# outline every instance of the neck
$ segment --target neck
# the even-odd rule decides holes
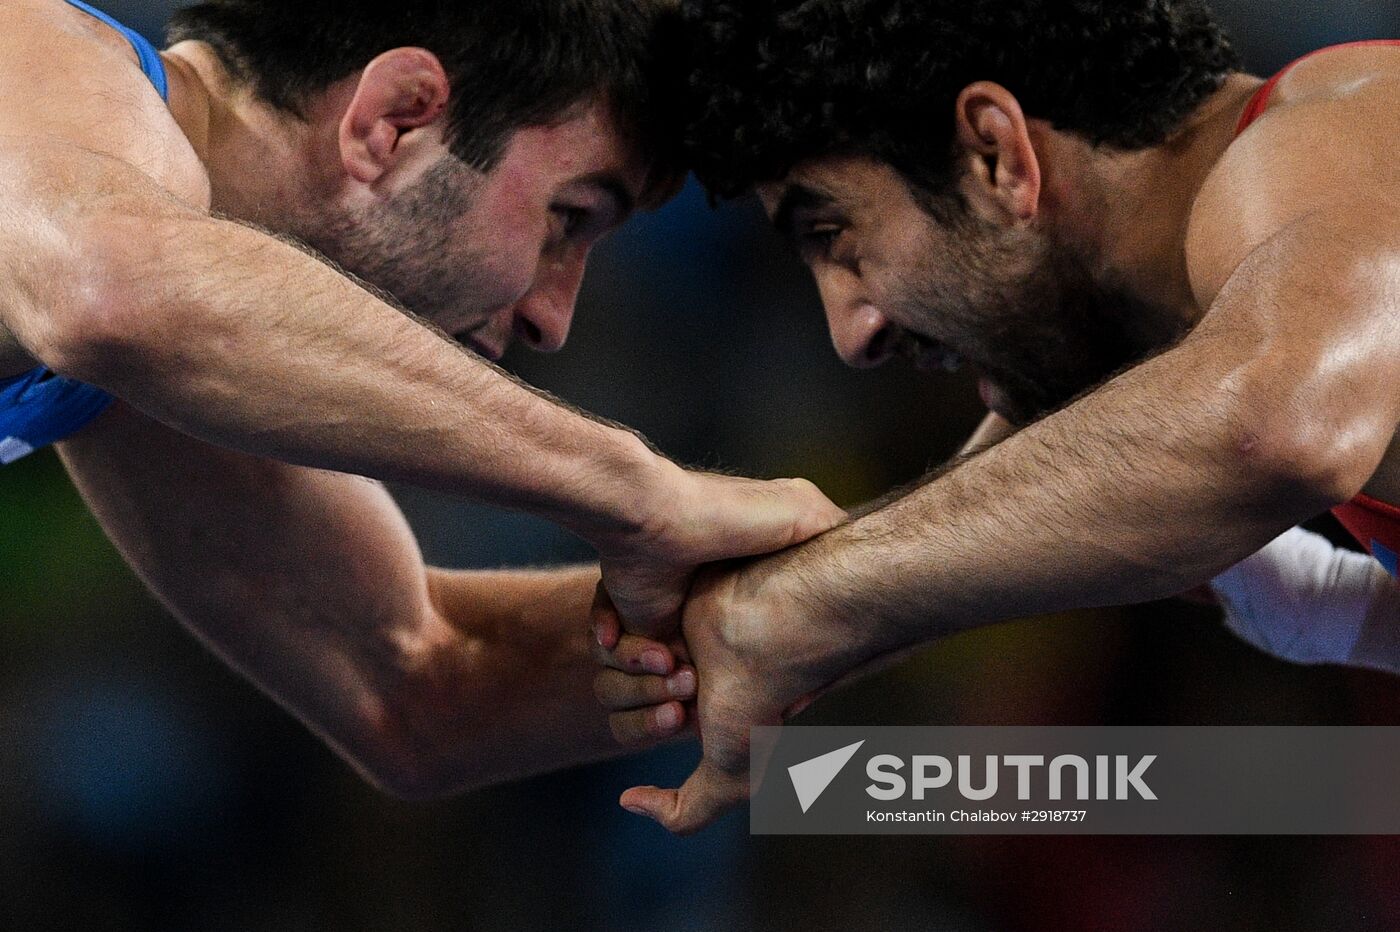
[[[210,180],[213,211],[278,232],[291,232],[292,206],[302,202],[305,179],[289,167],[304,165],[305,129],[294,117],[277,112],[256,99],[249,89],[234,81],[209,45],[187,40],[161,53],[170,79],[170,111],[204,165]],[[271,165],[280,166],[278,171],[264,170]]]
[[[1047,170],[1046,197],[1051,201],[1054,235],[1085,260],[1097,282],[1107,290],[1124,295],[1163,316],[1162,324],[1192,327],[1207,310],[1198,306],[1192,290],[1185,257],[1186,232],[1194,205],[1203,184],[1235,138],[1239,117],[1262,82],[1248,75],[1234,75],[1202,105],[1169,141],[1151,149],[1125,153],[1094,149],[1082,140],[1042,127],[1039,132],[1047,146],[1058,151],[1046,163],[1062,168],[1054,174]]]

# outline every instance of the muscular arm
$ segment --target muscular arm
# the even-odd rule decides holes
[[[1186,242],[1186,261],[1204,319],[1182,343],[883,510],[774,562],[777,576],[828,583],[798,587],[816,614],[876,628],[895,642],[1057,609],[1146,601],[1189,590],[1254,552],[1288,528],[1352,497],[1371,481],[1396,436],[1400,401],[1400,177],[1388,143],[1400,129],[1393,101],[1400,78],[1376,78],[1341,94],[1299,88],[1229,149],[1197,197]]]
[[[567,523],[587,536],[636,525],[636,490],[655,486],[663,466],[633,434],[576,414],[505,376],[308,253],[253,228],[210,215],[210,185],[202,164],[121,39],[103,35],[94,21],[62,4],[22,0],[0,12],[0,288],[0,325],[32,357],[59,373],[102,387],[161,422],[210,442],[299,464],[404,481],[530,511]]]
[[[261,460],[195,442],[119,405],[88,430],[59,447],[65,463],[108,534],[157,596],[219,655],[279,701],[376,783],[403,797],[428,797],[613,755],[618,749],[592,693],[586,619],[598,577],[596,567],[546,572],[452,572],[425,568],[405,521],[383,489],[367,480]]]
[[[1385,311],[1400,287],[1400,228],[1390,212],[1346,204],[1304,216],[1254,252],[1237,270],[1200,326],[1180,346],[1133,370],[1069,408],[1021,432],[902,500],[773,562],[780,575],[807,580],[805,606],[854,626],[877,625],[894,643],[1029,614],[1166,597],[1204,582],[1295,524],[1355,495],[1375,470],[1400,418],[1396,385],[1400,320]]]

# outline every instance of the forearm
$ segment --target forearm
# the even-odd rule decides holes
[[[294,467],[212,447],[159,425],[120,404],[59,449],[74,479],[113,542],[160,600],[216,653],[305,723],[375,782],[402,795],[422,796],[589,758],[607,746],[602,714],[592,699],[585,633],[597,569],[544,574],[454,574],[426,570],[407,524],[382,487],[354,477]]]
[[[587,647],[587,613],[598,578],[597,568],[531,572],[457,572],[428,569],[428,603],[394,598],[392,613],[371,605],[335,616],[310,610],[269,621],[267,615],[245,609],[237,614],[181,611],[185,625],[336,750],[372,783],[401,798],[429,799],[619,755],[625,751],[613,738],[590,686],[597,667]]]
[[[378,621],[352,615],[337,620],[329,631],[304,630],[300,638],[341,652],[334,665],[317,663],[334,676],[308,677],[306,670],[279,677],[275,667],[236,648],[231,660],[320,735],[375,784],[402,798],[431,799],[628,753],[609,731],[605,710],[594,699],[592,681],[597,669],[588,644],[588,612],[600,574],[596,567],[538,571],[426,571],[430,606],[414,615]],[[359,698],[351,704],[338,691],[349,688]],[[345,637],[347,625],[361,628],[356,636]],[[194,624],[208,636],[211,626]]]
[[[1068,609],[1145,601],[1172,595],[1205,582],[1294,524],[1333,505],[1333,482],[1282,466],[1289,458],[1267,452],[1272,439],[1259,433],[1280,422],[1273,409],[1281,391],[1247,384],[1261,377],[1259,364],[1233,355],[1208,332],[1141,366],[1073,406],[1022,431],[912,494],[781,559],[779,578],[785,577],[813,613],[838,620],[849,629],[854,660],[973,626]]]

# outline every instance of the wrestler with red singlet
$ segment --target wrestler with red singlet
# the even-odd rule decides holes
[[[981,450],[805,546],[706,575],[693,590],[681,627],[698,671],[703,762],[681,789],[635,788],[622,802],[678,832],[694,831],[747,795],[747,729],[781,721],[788,710],[834,683],[950,633],[1027,615],[1164,598],[1214,581],[1237,633],[1291,661],[1347,663],[1400,671],[1400,585],[1390,573],[1400,492],[1400,111],[1400,48],[1381,43],[1334,48],[1296,64],[1272,83],[1243,72],[1222,29],[1199,0],[1119,0],[1068,5],[1025,0],[803,0],[686,0],[679,28],[683,133],[696,174],[721,197],[756,190],[780,231],[794,239],[815,276],[838,353],[861,367],[903,355],[927,367],[972,365],[994,418],[977,439]],[[1295,526],[1334,507],[1376,557],[1340,551]],[[623,673],[602,673],[599,691],[626,717]],[[594,618],[605,642],[618,627],[603,609]]]

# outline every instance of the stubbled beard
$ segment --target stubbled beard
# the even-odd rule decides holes
[[[895,301],[902,319],[923,323],[917,330],[953,348],[1003,391],[1012,410],[1001,412],[1018,424],[1026,424],[1055,411],[1180,338],[1185,328],[1162,312],[1095,282],[1084,264],[1066,250],[1029,231],[1000,229],[976,218],[964,217],[949,238],[951,249],[927,247],[915,270],[901,281]]]
[[[489,285],[481,256],[469,256],[446,265],[445,257],[452,256],[457,230],[473,203],[472,186],[462,177],[463,167],[453,156],[445,156],[407,190],[387,202],[379,202],[357,215],[322,215],[309,218],[298,235],[309,245],[360,280],[392,297],[407,309],[430,320],[462,304],[465,296],[489,294]]]

